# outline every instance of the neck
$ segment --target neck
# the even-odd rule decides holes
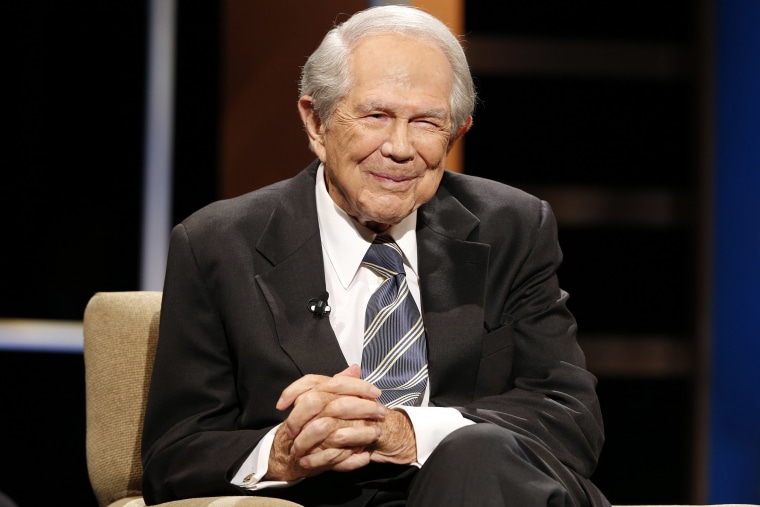
[[[379,234],[387,231],[391,226],[390,224],[385,224],[374,222],[369,221],[362,224],[374,232]]]

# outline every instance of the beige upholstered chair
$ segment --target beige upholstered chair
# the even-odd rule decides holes
[[[87,433],[86,438],[88,468],[91,484],[101,507],[144,507],[141,490],[142,469],[140,451],[142,423],[158,332],[159,314],[162,294],[158,292],[137,291],[133,292],[106,292],[95,294],[88,303],[84,316],[84,350],[86,385]],[[242,496],[189,499],[161,504],[165,507],[299,507],[294,503],[281,500]]]
[[[88,303],[84,316],[84,358],[85,362],[87,429],[86,439],[87,463],[91,484],[100,507],[144,507],[141,490],[142,470],[140,450],[143,417],[157,339],[161,292],[136,292],[107,292],[95,294]],[[275,499],[242,496],[232,497],[201,498],[171,502],[162,505],[169,507],[297,507],[296,503]]]

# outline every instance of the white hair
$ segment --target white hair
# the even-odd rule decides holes
[[[453,132],[464,126],[474,110],[476,97],[475,87],[463,49],[459,41],[446,25],[432,15],[414,7],[399,5],[376,6],[359,12],[346,21],[332,28],[326,35],[319,46],[308,59],[302,70],[300,86],[300,96],[310,95],[313,99],[313,106],[321,121],[327,124],[341,99],[347,96],[352,85],[349,58],[351,51],[363,40],[372,36],[387,34],[402,34],[426,41],[441,49],[449,62],[452,70],[452,88],[450,102]]]

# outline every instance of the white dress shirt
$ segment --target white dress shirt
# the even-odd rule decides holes
[[[361,266],[361,262],[375,236],[373,232],[361,225],[337,206],[328,194],[324,180],[324,168],[320,164],[316,180],[316,202],[323,253],[326,289],[329,294],[330,315],[329,320],[348,364],[361,364],[365,309],[371,295],[380,285],[384,279],[367,268]],[[451,408],[429,406],[429,382],[420,407],[398,407],[408,414],[414,429],[417,448],[417,466],[421,466],[444,437],[453,431],[474,422],[462,417],[460,412]],[[417,258],[416,225],[416,210],[401,222],[391,227],[385,234],[391,235],[402,251],[408,286],[417,305],[422,314]],[[282,481],[261,481],[268,468],[269,455],[277,427],[274,427],[260,442],[248,457],[232,480],[233,484],[253,490],[269,487],[282,487],[293,483]]]

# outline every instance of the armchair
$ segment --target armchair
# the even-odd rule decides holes
[[[92,488],[101,507],[144,507],[141,489],[142,469],[140,449],[144,413],[158,333],[161,292],[136,291],[124,292],[97,293],[90,300],[84,313],[84,350],[86,393],[86,451],[88,471]],[[294,502],[260,497],[238,496],[189,499],[165,503],[165,507],[299,507]]]

